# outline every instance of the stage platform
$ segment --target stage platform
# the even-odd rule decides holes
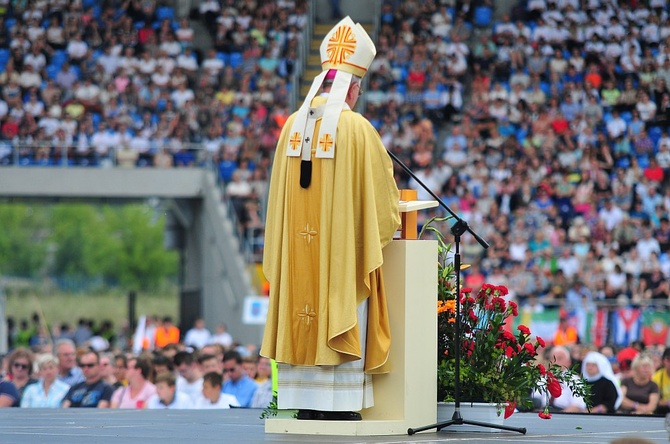
[[[0,442],[6,444],[31,443],[115,443],[122,442],[145,443],[185,443],[189,444],[212,443],[387,443],[438,443],[456,441],[471,443],[608,443],[615,439],[625,437],[645,438],[657,443],[668,443],[668,437],[663,418],[647,417],[555,414],[551,420],[543,420],[533,413],[517,413],[505,422],[509,425],[527,428],[527,435],[511,432],[461,432],[458,426],[451,426],[439,432],[427,431],[414,435],[374,436],[349,436],[265,434],[264,421],[258,418],[263,411],[252,409],[210,410],[147,410],[33,409],[8,408],[0,410]]]

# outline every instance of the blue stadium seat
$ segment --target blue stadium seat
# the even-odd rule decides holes
[[[55,80],[56,76],[60,69],[60,67],[53,65],[48,65],[46,68],[47,77],[52,80]]]
[[[56,66],[60,69],[60,68],[65,61],[68,61],[68,56],[66,51],[62,50],[55,50],[51,58],[50,64]]]
[[[236,68],[240,65],[241,65],[243,61],[243,57],[241,52],[234,52],[230,53],[230,66],[234,68]]]
[[[174,157],[174,164],[178,166],[187,166],[193,164],[195,160],[195,153],[188,151],[181,151],[174,154],[173,159]]]
[[[166,19],[168,19],[172,21],[175,17],[173,8],[171,7],[159,7],[156,11],[156,16],[158,21],[162,21]]]
[[[474,25],[480,28],[486,28],[490,27],[492,22],[493,12],[492,8],[488,6],[477,6],[474,11]]]
[[[11,31],[14,26],[16,25],[17,21],[15,18],[7,18],[5,21],[5,27],[9,30]]]
[[[622,157],[618,159],[617,160],[615,164],[617,168],[626,168],[630,167],[630,160],[626,157]]]
[[[3,49],[5,48],[1,49],[0,50],[0,64],[1,62],[4,66],[7,63],[11,55],[9,49]]]
[[[646,155],[639,155],[641,156],[637,156],[637,159],[639,167],[643,168],[647,168],[649,165],[649,157]]]
[[[622,111],[620,115],[623,120],[629,125],[632,120],[632,113],[629,111]]]
[[[83,9],[87,9],[94,6],[98,3],[98,0],[83,0],[82,5],[85,8]]]
[[[218,52],[216,57],[224,63],[224,66],[228,66],[230,63],[230,55],[224,52]]]
[[[76,75],[78,80],[81,80],[82,76],[81,75],[81,70],[80,66],[76,65],[72,65],[71,64],[70,69]]]
[[[662,136],[662,129],[659,127],[653,126],[648,129],[648,134],[649,136],[652,140],[654,144],[655,149],[659,148],[658,147],[658,143]]]

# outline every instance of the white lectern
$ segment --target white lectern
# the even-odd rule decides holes
[[[396,239],[385,247],[383,270],[391,329],[390,374],[373,375],[374,407],[360,411],[363,421],[324,421],[272,418],[266,419],[265,433],[366,436],[375,435],[405,435],[408,428],[436,422],[437,364],[437,241],[416,240],[416,225],[413,227],[403,227],[403,238]],[[414,201],[402,201],[403,226],[410,220],[415,225],[417,210],[437,206],[438,202]],[[404,200],[412,198],[401,195]]]

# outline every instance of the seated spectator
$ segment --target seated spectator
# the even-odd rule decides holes
[[[227,351],[223,356],[224,374],[227,378],[223,386],[223,392],[235,396],[240,403],[241,407],[250,407],[254,394],[259,386],[247,375],[242,366],[242,356],[236,351]]]
[[[98,352],[92,351],[86,351],[79,359],[79,366],[83,371],[85,380],[72,386],[65,397],[62,403],[62,407],[67,408],[73,407],[102,408],[108,408],[113,394],[113,388],[102,380],[100,372],[100,365]]]
[[[158,374],[155,379],[156,393],[148,399],[146,405],[148,409],[192,409],[194,406],[190,396],[180,392],[176,388],[176,378],[172,372]]]
[[[623,395],[623,399],[618,412],[637,414],[653,414],[656,410],[659,400],[659,387],[652,379],[654,371],[652,359],[648,355],[638,354],[633,360],[631,365],[632,375],[621,380],[621,390]]]
[[[85,380],[82,370],[76,366],[76,349],[74,341],[65,338],[57,340],[54,346],[56,353],[58,365],[58,379],[64,382],[70,386],[77,384]]]
[[[203,380],[201,371],[195,358],[193,353],[185,351],[180,351],[173,357],[174,364],[179,374],[176,381],[176,386],[178,391],[191,397],[191,399],[194,403],[201,396]]]
[[[0,408],[13,407],[19,406],[19,402],[20,397],[18,391],[12,382],[0,376]]]
[[[38,382],[27,387],[26,388],[21,399],[20,406],[26,408],[59,408],[64,398],[70,389],[69,385],[57,379],[58,369],[58,359],[50,353],[39,355],[36,362],[39,378]]]
[[[127,385],[117,388],[112,397],[111,402],[111,408],[134,409],[141,409],[146,407],[146,404],[150,397],[156,394],[156,387],[149,380],[152,373],[152,363],[147,357],[129,358],[127,365],[126,373]]]
[[[584,399],[573,394],[570,388],[567,384],[561,383],[562,393],[560,397],[556,398],[551,397],[548,401],[551,410],[554,411],[570,413],[575,412],[582,412],[586,410],[586,405]],[[553,346],[547,352],[547,360],[565,369],[571,369],[573,366],[569,350],[562,346]],[[547,405],[546,400],[542,400],[541,406]]]
[[[204,375],[203,380],[202,393],[198,400],[195,404],[195,408],[200,409],[227,409],[233,407],[240,407],[240,404],[235,396],[228,394],[222,392],[222,388],[223,378],[221,374],[216,372],[209,372]]]
[[[582,376],[587,382],[591,389],[591,401],[592,407],[590,413],[613,413],[620,407],[623,397],[620,387],[619,388],[610,363],[605,356],[597,352],[588,352],[582,363]]]
[[[20,347],[16,349],[11,353],[7,357],[8,368],[7,375],[19,392],[20,398],[28,386],[37,382],[37,380],[32,377],[34,357],[33,353],[27,348]]]
[[[660,393],[660,398],[655,413],[663,415],[670,413],[670,347],[666,347],[662,355],[662,365],[653,375],[652,380],[658,385]]]

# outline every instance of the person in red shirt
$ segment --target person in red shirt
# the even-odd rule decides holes
[[[662,168],[658,164],[657,160],[652,157],[649,162],[649,166],[645,168],[643,173],[646,178],[653,182],[657,183],[661,183],[664,178],[664,172]]]

